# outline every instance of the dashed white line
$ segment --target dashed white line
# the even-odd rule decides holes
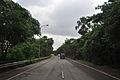
[[[61,71],[62,78],[64,79],[65,77],[64,78],[64,73],[65,72]]]

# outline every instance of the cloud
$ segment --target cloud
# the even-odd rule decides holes
[[[96,6],[103,3],[105,1],[109,1],[107,0],[14,0],[16,1],[31,12],[32,16],[39,20],[39,22],[42,24],[40,25],[49,24],[48,28],[47,26],[42,28],[42,32],[43,34],[47,34],[49,36],[53,37],[55,41],[54,48],[58,47],[58,45],[62,44],[67,36],[68,37],[70,38],[73,37],[78,37],[80,36],[74,28],[77,24],[78,23],[76,23],[79,18],[83,16],[92,15],[94,13],[99,12],[101,11],[97,11],[94,9],[95,7]]]
[[[91,14],[89,13],[94,12],[94,9],[92,4],[91,6],[92,2],[91,4],[90,0],[82,1],[84,0],[67,0],[63,1],[61,5],[59,5],[56,7],[55,8],[52,14],[48,16],[50,17],[49,18],[53,21],[52,24],[54,24],[52,28],[51,29],[53,30],[47,29],[46,28],[45,33],[49,33],[59,35],[75,36],[78,36],[77,32],[75,31],[74,26],[75,26],[77,21],[81,16]]]
[[[11,1],[17,2],[17,0],[13,0]]]
[[[84,0],[86,1],[80,0],[18,0],[18,4],[19,3],[23,6],[27,8],[33,15],[33,16],[39,20],[41,24],[49,24],[50,26],[46,28],[44,28],[42,32],[45,34],[64,35],[63,36],[65,35],[68,36],[79,36],[79,34],[75,30],[74,28],[76,25],[77,20],[82,16],[90,15],[95,12],[94,5],[92,0]]]
[[[23,0],[25,1],[21,0],[18,0],[18,3],[22,4],[22,5],[27,7],[30,6],[36,6],[45,7],[50,5],[48,4],[50,4],[52,0]]]
[[[49,34],[45,34],[42,36],[48,36],[50,39],[52,37],[54,39],[54,43],[53,46],[55,51],[59,46],[60,48],[60,44],[61,46],[65,41],[67,39],[71,39],[72,38],[76,39],[80,37],[76,37],[66,36],[57,35]]]

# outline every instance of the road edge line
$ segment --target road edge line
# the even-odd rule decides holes
[[[29,69],[19,73],[18,74],[7,79],[5,80],[10,80],[14,78],[23,74],[26,72],[31,71],[33,69],[37,68],[39,66],[34,66],[36,67],[33,67]],[[42,65],[48,62],[50,61],[48,61],[42,64]]]
[[[110,75],[110,74],[100,70],[94,68],[90,66],[84,64],[80,62],[73,60],[72,61],[74,62],[84,66],[91,69],[103,74],[115,79],[120,80],[120,78],[116,77],[112,75]]]

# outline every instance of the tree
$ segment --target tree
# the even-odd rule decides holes
[[[76,59],[81,59],[89,61],[96,64],[103,65],[108,65],[112,67],[116,67],[119,68],[120,66],[120,48],[120,26],[119,28],[120,22],[120,1],[118,0],[109,0],[109,1],[104,3],[103,5],[96,7],[96,9],[101,9],[102,12],[94,15],[80,18],[81,19],[77,21],[77,26],[75,26],[75,29],[79,31],[77,32],[81,35],[83,35],[78,39],[73,41],[72,44],[70,41],[72,40],[67,40],[62,46],[58,48],[56,53],[60,53],[63,52],[67,55],[65,56]]]
[[[36,35],[34,34],[38,35],[39,34],[40,35],[41,34],[40,29],[40,25],[39,21],[33,18],[31,18],[32,23],[32,27],[33,35]]]
[[[86,24],[87,24],[87,19],[85,17],[82,17],[82,19],[81,17],[79,21],[77,21],[77,25],[78,24],[75,28],[76,30],[79,29],[78,33],[82,35],[84,35],[88,32],[88,28]],[[80,25],[81,27],[79,30]]]
[[[22,8],[19,4],[12,2],[14,1],[8,0],[4,0],[4,1],[2,0],[0,6],[0,31],[1,29],[0,36],[0,47],[1,51],[0,49],[1,52],[0,53],[1,59],[4,59],[6,56],[9,48],[13,46],[14,46],[20,42],[22,42],[28,39],[33,37],[35,33],[36,34],[40,34],[39,29],[40,29],[39,24],[39,22],[33,18],[32,17],[30,13],[24,8]]]
[[[44,57],[42,56],[48,56],[53,53],[53,44],[54,42],[52,38],[49,38],[46,36],[41,37],[43,38],[37,39],[37,42],[39,50],[39,56],[42,57],[40,56]]]

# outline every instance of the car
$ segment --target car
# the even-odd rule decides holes
[[[60,59],[65,59],[65,54],[63,53],[60,54]]]

